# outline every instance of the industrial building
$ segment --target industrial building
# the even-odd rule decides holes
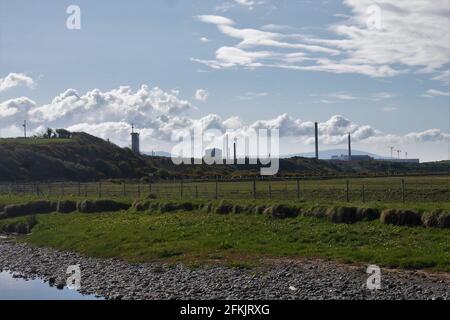
[[[134,125],[132,125],[131,140],[131,149],[134,153],[139,154],[140,154],[140,140],[139,133],[135,132],[134,131]]]

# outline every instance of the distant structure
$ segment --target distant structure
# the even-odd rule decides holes
[[[315,158],[318,159],[319,159],[319,152],[318,135],[318,124],[319,123],[315,122]]]
[[[398,158],[400,159],[392,158],[388,158],[384,159],[377,159],[377,161],[389,162],[396,163],[416,163],[416,164],[420,163],[420,159],[414,158],[404,159]]]
[[[25,119],[24,122],[22,126],[23,126],[24,130],[24,138],[27,138],[27,124]]]
[[[368,155],[351,155],[351,153],[347,154],[349,155],[342,155],[344,154],[339,155],[335,155],[331,157],[331,160],[334,161],[365,161],[374,160],[374,158]]]
[[[352,160],[351,145],[351,133],[348,133],[348,161],[351,161]]]
[[[140,133],[134,132],[134,124],[132,124],[131,140],[132,144],[131,143],[131,148],[134,153],[140,154],[140,142],[139,134]]]
[[[236,164],[237,162],[237,153],[236,148],[237,138],[234,138],[234,145],[233,143],[234,153],[233,164]]]

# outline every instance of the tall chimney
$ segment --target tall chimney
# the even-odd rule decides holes
[[[315,122],[315,158],[318,159],[319,159],[319,152],[318,135],[318,124],[319,123]]]
[[[236,146],[236,137],[234,140],[234,145],[233,143],[234,149],[234,156],[233,163],[235,164],[237,163],[237,159]]]
[[[351,135],[352,134],[348,133],[348,161],[351,161],[352,156],[351,149]]]

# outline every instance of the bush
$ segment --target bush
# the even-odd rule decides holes
[[[83,213],[107,212],[113,212],[118,211],[125,210],[129,209],[130,205],[126,203],[119,202],[111,200],[85,200],[77,203],[78,210]]]
[[[232,212],[233,208],[234,207],[230,204],[225,203],[224,200],[221,200],[221,201],[217,207],[215,209],[215,213],[218,214],[228,214]]]
[[[380,218],[380,213],[378,210],[370,208],[358,208],[357,211],[357,217],[358,221],[371,221],[376,220]]]
[[[304,215],[308,217],[324,218],[328,215],[327,214],[328,209],[323,207],[315,207],[308,211],[304,212]]]
[[[412,211],[408,210],[404,210],[386,209],[381,214],[380,219],[382,223],[395,225],[400,226],[416,226],[422,224],[421,216],[419,213]]]
[[[382,211],[380,216],[380,220],[383,224],[387,224],[398,225],[398,220],[397,210],[393,209],[386,209]]]
[[[238,214],[243,212],[244,210],[244,208],[239,205],[234,205],[232,211],[233,214]]]
[[[421,221],[422,219],[422,224],[426,227],[438,227],[439,215],[440,217],[441,211],[439,210],[435,210],[431,212],[427,212],[423,214],[422,213]]]
[[[75,201],[67,200],[59,200],[57,204],[56,211],[60,213],[68,213],[76,211],[77,207],[77,203]]]
[[[327,216],[329,220],[335,223],[347,223],[349,224],[354,223],[358,221],[357,214],[357,209],[353,207],[339,207],[337,208],[330,208],[327,212]]]
[[[145,197],[148,199],[157,199],[157,195],[154,193],[150,193]]]
[[[31,202],[23,204],[15,205],[8,205],[4,207],[4,218],[11,218],[29,215],[33,214],[37,214],[50,213],[56,211],[56,203],[48,201],[34,201],[36,202]]]
[[[294,217],[298,216],[299,210],[296,208],[290,207],[283,205],[276,205],[269,207],[264,210],[264,214],[268,215],[270,218],[277,219],[282,219]]]
[[[160,212],[164,213],[165,212],[170,212],[179,210],[179,206],[177,204],[171,203],[161,203],[159,207]]]
[[[437,226],[440,228],[450,228],[450,213],[446,212],[441,212],[438,218],[438,221]]]
[[[256,206],[254,209],[254,213],[257,214],[263,214],[266,208],[265,206]]]

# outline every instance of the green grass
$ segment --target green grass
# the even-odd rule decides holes
[[[352,225],[334,224],[325,220],[303,217],[281,220],[271,220],[262,215],[244,214],[223,216],[201,212],[153,213],[136,213],[131,211],[107,214],[54,214],[38,216],[39,224],[34,227],[32,234],[21,239],[33,245],[54,247],[58,249],[71,250],[91,256],[106,257],[116,257],[132,262],[162,261],[171,263],[182,262],[192,265],[215,263],[236,266],[245,266],[259,263],[261,258],[281,257],[302,258],[313,258],[317,257],[352,263],[371,263],[386,267],[394,267],[412,269],[429,269],[450,272],[450,229],[428,229],[421,227],[408,228],[384,225],[377,221],[369,222],[362,222]],[[3,219],[0,224],[12,222]]]
[[[34,137],[25,138],[21,137],[23,138],[0,138],[0,144],[8,144],[12,143],[19,144],[29,144],[42,145],[60,143],[69,143],[73,140],[71,139],[66,139],[54,138],[50,139],[44,138],[32,138]]]

